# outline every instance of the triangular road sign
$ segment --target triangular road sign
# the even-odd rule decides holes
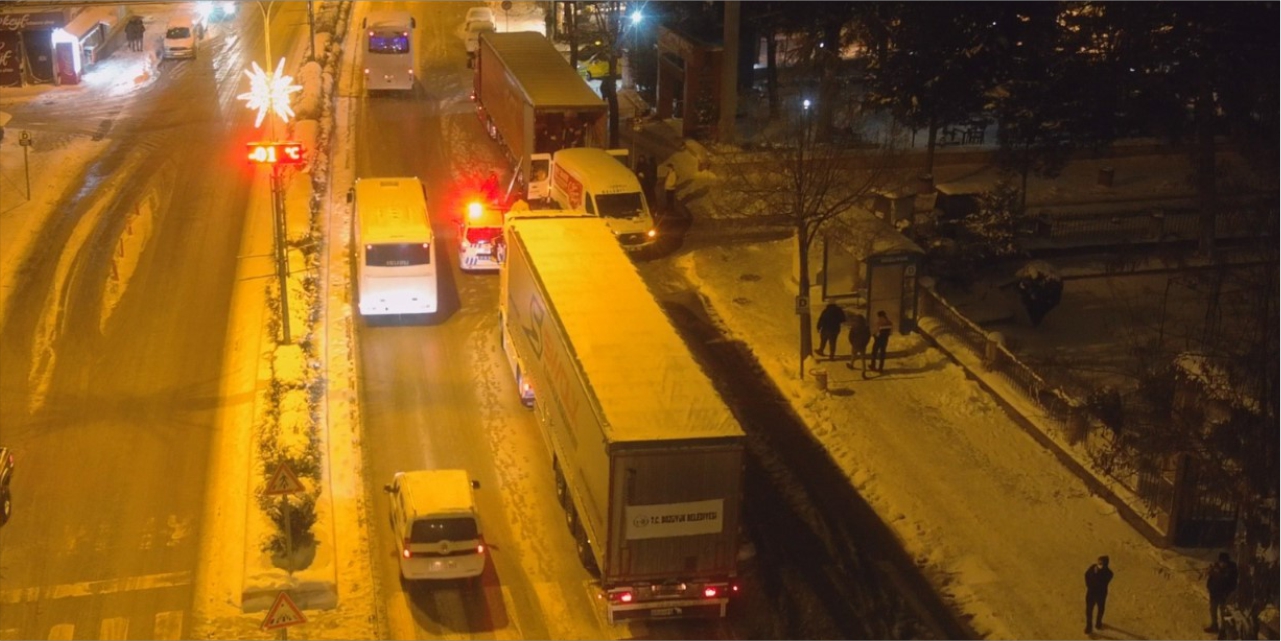
[[[262,622],[261,628],[268,630],[273,630],[306,623],[307,619],[294,603],[287,593],[281,591]]]
[[[304,487],[287,463],[282,463],[273,475],[267,485],[264,493],[268,495],[284,495],[296,493],[304,491]]]

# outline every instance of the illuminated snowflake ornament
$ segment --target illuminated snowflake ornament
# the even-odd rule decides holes
[[[267,113],[274,113],[285,123],[295,114],[290,105],[290,95],[301,90],[301,86],[293,84],[293,78],[282,74],[285,61],[282,57],[274,73],[266,72],[254,61],[253,70],[244,72],[251,82],[251,90],[236,97],[246,102],[248,108],[258,110],[254,128],[260,127]]]

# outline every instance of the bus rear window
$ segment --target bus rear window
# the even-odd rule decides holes
[[[395,244],[372,244],[366,245],[366,254],[365,265],[369,267],[398,267],[418,265],[427,265],[431,263],[430,247],[428,243],[399,243]]]
[[[409,49],[409,40],[407,35],[398,33],[394,34],[380,34],[376,33],[369,36],[368,41],[368,50],[370,53],[393,54],[401,54],[408,53]]]
[[[475,540],[479,538],[478,529],[474,518],[464,517],[436,518],[418,520],[413,523],[410,539],[411,543],[422,544],[436,543],[442,541],[449,541],[454,542]]]

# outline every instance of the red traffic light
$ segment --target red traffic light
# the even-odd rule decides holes
[[[247,156],[249,161],[261,164],[302,164],[306,161],[302,144],[294,142],[254,142],[247,144],[248,150]]]

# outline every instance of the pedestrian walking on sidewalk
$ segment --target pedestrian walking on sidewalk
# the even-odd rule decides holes
[[[832,357],[836,357],[837,342],[841,328],[846,319],[844,312],[835,302],[829,302],[820,314],[817,325],[820,337],[820,345],[817,351],[818,355],[825,355],[824,348],[830,344]]]
[[[1220,619],[1226,615],[1225,610],[1229,596],[1236,590],[1238,579],[1238,568],[1227,552],[1221,552],[1217,560],[1209,569],[1206,581],[1206,587],[1209,594],[1211,623],[1204,631],[1209,632],[1218,632],[1220,628]]]
[[[1091,634],[1095,628],[1103,629],[1104,625],[1103,621],[1108,590],[1108,586],[1113,577],[1113,573],[1109,567],[1109,557],[1105,555],[1099,557],[1096,563],[1091,565],[1084,574],[1086,589],[1086,611],[1085,634]]]
[[[875,326],[875,331],[871,356],[871,370],[883,372],[888,344],[893,328],[893,323],[888,317],[885,311],[878,311]]]
[[[861,314],[854,314],[852,318],[848,337],[851,347],[851,358],[846,368],[853,369],[856,361],[862,361],[862,368],[865,372],[867,368],[866,350],[871,338],[871,331],[866,317]]]

